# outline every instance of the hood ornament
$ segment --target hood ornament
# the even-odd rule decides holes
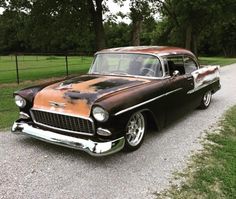
[[[55,89],[58,90],[67,90],[72,88],[72,84],[66,84],[62,83]]]
[[[60,103],[52,101],[49,101],[49,105],[55,108],[65,108],[66,104],[64,103]]]

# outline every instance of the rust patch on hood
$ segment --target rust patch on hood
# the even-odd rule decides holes
[[[53,84],[45,88],[39,92],[36,96],[34,100],[34,104],[33,108],[60,112],[63,113],[74,114],[86,117],[89,117],[91,110],[91,108],[95,101],[102,97],[110,95],[120,91],[124,92],[124,90],[150,82],[150,80],[143,79],[139,78],[126,77],[104,76],[86,75],[80,77],[74,78],[61,82]],[[55,106],[55,104],[63,104],[63,106]]]

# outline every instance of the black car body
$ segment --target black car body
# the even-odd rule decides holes
[[[210,105],[212,95],[220,89],[219,66],[200,67],[196,58],[190,51],[181,48],[152,46],[150,47],[143,46],[141,47],[128,47],[108,49],[99,52],[95,54],[95,58],[91,68],[87,75],[59,81],[48,84],[27,88],[14,93],[16,102],[20,109],[20,119],[15,122],[12,128],[13,133],[22,133],[38,139],[52,143],[85,151],[94,156],[108,155],[118,151],[124,148],[131,151],[135,150],[141,146],[148,125],[153,124],[159,129],[163,128],[171,121],[179,117],[182,113],[197,107],[205,109]]]

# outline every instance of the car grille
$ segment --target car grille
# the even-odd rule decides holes
[[[94,133],[94,124],[92,120],[74,116],[59,114],[61,113],[50,112],[39,110],[32,109],[31,112],[33,119],[36,124],[42,125],[46,127],[67,132],[79,134],[93,135]]]

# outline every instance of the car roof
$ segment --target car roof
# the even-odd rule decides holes
[[[193,53],[188,50],[182,48],[166,46],[131,46],[127,47],[122,47],[106,49],[100,51],[96,53],[134,53],[152,54],[155,54],[160,56],[165,55],[170,55],[187,54],[193,56],[194,56]]]

